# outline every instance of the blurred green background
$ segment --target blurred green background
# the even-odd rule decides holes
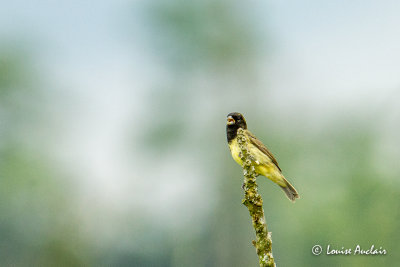
[[[0,10],[0,266],[257,266],[258,260],[251,242],[254,235],[247,209],[242,204],[242,171],[230,156],[225,137],[225,119],[229,112],[237,111],[244,114],[251,130],[267,145],[277,158],[284,173],[300,193],[301,199],[291,204],[278,187],[263,177],[258,179],[269,229],[272,233],[274,255],[278,266],[394,266],[400,261],[399,227],[400,223],[400,75],[400,21],[398,1],[249,1],[200,0],[132,1],[21,1],[6,1]],[[358,243],[366,250],[372,245],[386,249],[387,256],[344,256],[312,255],[311,248],[317,244],[337,248],[354,248]]]

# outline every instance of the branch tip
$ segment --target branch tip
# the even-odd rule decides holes
[[[256,250],[259,259],[259,263],[261,267],[268,266],[276,267],[272,252],[272,247],[271,232],[268,232],[262,205],[263,201],[261,197],[258,193],[258,187],[256,181],[255,165],[260,164],[251,156],[247,146],[248,139],[247,139],[243,129],[239,128],[238,131],[238,144],[241,151],[239,155],[243,163],[244,182],[242,186],[245,196],[242,202],[248,209],[251,217],[256,236],[256,240],[253,240],[252,243]]]

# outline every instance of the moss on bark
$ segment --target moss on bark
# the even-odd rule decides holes
[[[243,164],[244,182],[243,186],[244,192],[244,198],[242,202],[248,209],[251,217],[256,236],[256,241],[253,240],[253,245],[255,246],[259,261],[260,266],[276,266],[274,260],[272,252],[272,246],[271,233],[267,229],[267,225],[265,219],[263,207],[262,208],[263,201],[258,191],[258,187],[256,181],[255,165],[258,164],[248,151],[247,145],[249,141],[246,137],[243,130],[239,128],[238,133],[238,141],[241,151],[240,157],[241,157]]]

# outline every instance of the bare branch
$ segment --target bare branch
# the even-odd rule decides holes
[[[267,226],[264,215],[264,211],[262,205],[263,201],[258,191],[258,187],[256,181],[255,165],[257,164],[249,152],[247,145],[249,141],[246,137],[242,128],[238,129],[238,143],[241,150],[240,156],[243,162],[244,184],[243,183],[244,195],[242,202],[248,209],[251,217],[256,236],[256,241],[253,240],[253,245],[255,246],[259,259],[260,266],[265,267],[276,266],[274,260],[272,252],[272,247],[271,232],[268,233]]]

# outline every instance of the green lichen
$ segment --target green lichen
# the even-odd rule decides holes
[[[244,185],[243,183],[244,195],[242,202],[248,209],[251,217],[256,236],[256,240],[252,242],[256,249],[260,266],[265,267],[276,266],[274,260],[272,252],[272,246],[271,233],[268,232],[265,220],[263,206],[262,208],[263,201],[258,191],[258,187],[256,181],[255,165],[257,164],[249,152],[247,147],[248,141],[244,133],[243,129],[238,129],[238,143],[241,150],[240,156],[243,163]]]

